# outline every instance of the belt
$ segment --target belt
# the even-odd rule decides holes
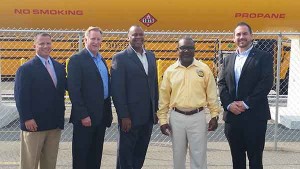
[[[174,106],[173,110],[179,113],[186,115],[192,115],[201,111],[205,108],[202,107],[198,108],[194,110],[188,111],[184,111],[180,110],[175,107]]]

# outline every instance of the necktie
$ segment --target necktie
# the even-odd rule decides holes
[[[53,74],[54,72],[51,70],[49,61],[47,59],[45,62],[45,66],[47,70],[50,75],[53,82],[56,88],[57,83],[55,78]]]

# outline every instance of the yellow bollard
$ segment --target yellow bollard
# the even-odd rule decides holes
[[[25,58],[21,58],[20,61],[20,66],[24,64],[27,60]]]
[[[162,79],[163,73],[163,69],[162,71],[163,65],[162,66],[163,62],[161,59],[158,59],[157,62],[157,67],[158,81],[159,86],[160,86]]]
[[[66,60],[66,65],[65,63],[66,67],[66,73],[67,71],[68,64],[70,60],[69,58],[67,59]]]
[[[69,96],[68,91],[66,91],[65,96],[65,102],[70,103],[70,99]],[[67,74],[67,70],[68,64],[70,60],[69,58],[67,59],[66,60],[66,65],[65,63],[66,67],[66,72]]]

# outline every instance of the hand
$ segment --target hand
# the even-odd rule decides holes
[[[38,126],[37,125],[34,119],[30,119],[30,120],[25,121],[25,126],[27,130],[33,132],[37,131]]]
[[[242,111],[243,113],[246,109],[245,105],[244,105],[243,101],[235,101],[238,107],[242,109],[244,111]]]
[[[121,125],[122,129],[121,127],[122,131],[126,132],[130,132],[129,131],[131,128],[131,119],[129,118],[122,118],[121,121]]]
[[[244,111],[244,110],[245,109],[241,108],[239,103],[235,101],[236,102],[232,102],[229,107],[229,111],[236,115],[242,114],[240,113]]]
[[[165,135],[170,136],[172,132],[171,130],[171,126],[170,128],[169,124],[165,124],[161,126],[160,127],[161,132]]]
[[[81,121],[82,125],[86,127],[90,127],[92,125],[90,117],[89,116],[83,119],[81,119]]]
[[[215,131],[217,129],[218,125],[217,117],[212,118],[209,122],[208,127],[208,131]]]

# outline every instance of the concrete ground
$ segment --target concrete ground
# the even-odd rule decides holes
[[[271,120],[267,132],[268,133],[266,138],[267,142],[264,154],[264,169],[300,169],[300,130],[290,130],[281,126],[277,129],[279,134],[277,137],[278,140],[277,151],[274,150],[274,124]],[[156,125],[151,143],[149,147],[145,163],[143,169],[172,169],[172,152],[170,140],[160,134],[159,128]],[[15,169],[19,168],[19,152],[20,142],[18,141],[19,135],[18,121],[16,123],[0,130],[0,169]],[[229,147],[223,134],[222,125],[222,120],[221,123],[217,131],[213,133],[209,133],[210,137],[208,144],[207,160],[208,164],[208,169],[231,169],[232,167]],[[108,140],[105,142],[101,169],[115,169],[117,147],[116,138],[117,132],[116,117],[114,113],[114,124],[109,131]],[[66,122],[63,140],[60,144],[59,152],[58,156],[57,169],[72,169],[71,138],[72,132],[72,126]],[[68,104],[66,112],[66,120],[67,122],[70,114],[70,108]],[[189,160],[187,157],[187,168],[189,168]],[[209,121],[209,114],[208,116],[207,115]]]
[[[300,169],[300,143],[296,142],[297,143],[289,143],[288,147],[278,145],[279,149],[275,152],[273,148],[273,143],[267,143],[266,148],[264,154],[264,169]],[[158,143],[151,143],[143,169],[172,169],[172,153],[170,143],[167,143],[163,145]],[[208,161],[208,169],[232,169],[231,158],[229,148],[227,142],[209,142],[208,147],[208,151],[207,155]],[[19,151],[19,142],[0,142],[1,151],[0,160],[0,169],[18,169]],[[105,142],[102,163],[102,169],[115,169],[116,153],[116,142]],[[61,142],[59,152],[57,165],[57,169],[68,169],[72,168],[71,163],[71,142]],[[189,168],[189,159],[187,159],[187,168]]]

